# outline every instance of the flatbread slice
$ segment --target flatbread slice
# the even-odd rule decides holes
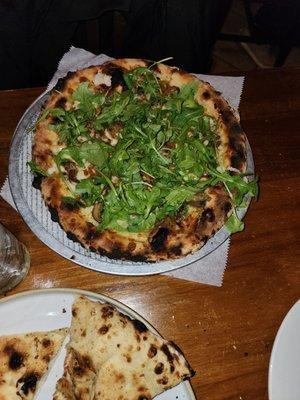
[[[47,332],[36,332],[24,334],[4,336],[0,337],[0,400],[32,400],[45,378],[51,362],[57,354],[68,332],[68,328],[64,328]]]
[[[194,372],[189,365],[182,353],[174,343],[169,342],[150,332],[146,326],[139,320],[134,320],[123,314],[110,304],[103,304],[94,302],[84,297],[80,297],[74,302],[72,310],[73,317],[71,326],[70,337],[64,369],[64,375],[58,382],[54,400],[72,400],[76,399],[85,400],[149,400],[166,390],[193,376]]]

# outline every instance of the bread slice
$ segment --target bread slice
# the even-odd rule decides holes
[[[33,400],[49,368],[51,362],[57,354],[68,332],[68,328],[64,328],[46,332],[36,332],[23,334],[4,336],[0,337],[0,400]]]
[[[149,331],[141,321],[132,319],[121,313],[112,305],[93,302],[86,298],[81,296],[74,303],[72,309],[73,316],[70,331],[70,340],[64,366],[64,375],[58,382],[53,400],[142,400],[151,399],[155,396],[189,378],[194,374],[182,353],[174,343],[165,340]]]

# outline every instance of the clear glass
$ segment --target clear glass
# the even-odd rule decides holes
[[[0,223],[0,294],[5,293],[14,287],[21,282],[26,275],[29,269],[30,263],[30,259],[28,251],[24,245],[10,232],[2,225]]]

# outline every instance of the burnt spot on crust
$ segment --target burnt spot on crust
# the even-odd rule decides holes
[[[42,346],[46,348],[50,346],[51,344],[51,340],[47,339],[43,339],[42,342]]]
[[[173,363],[174,357],[170,351],[169,348],[166,344],[163,344],[161,347],[162,352],[166,355],[167,359],[170,363]]]
[[[128,244],[127,249],[130,253],[131,252],[135,250],[136,248],[136,243],[134,241],[130,241]]]
[[[224,122],[228,124],[228,123],[232,122],[233,116],[232,111],[229,109],[221,108],[220,110],[219,108],[219,113],[220,113]]]
[[[74,357],[73,364],[73,371],[75,375],[80,376],[84,376],[87,370],[91,370],[92,368],[92,364],[90,358],[86,355],[84,355],[82,356],[73,350]]]
[[[80,208],[81,204],[82,203],[80,203],[74,199],[76,201],[68,201],[70,200],[66,198],[62,198],[61,205],[61,209],[66,210],[72,211],[77,210]],[[76,241],[77,240],[73,239],[69,238],[72,240]]]
[[[123,68],[114,64],[115,63],[108,63],[102,66],[102,73],[111,76],[111,87],[112,89],[120,85],[123,87],[126,87],[126,84],[124,80],[123,74],[126,70]]]
[[[163,377],[163,378],[157,380],[157,383],[164,385],[167,385],[168,383],[168,378],[167,377]]]
[[[230,128],[230,134],[233,136],[239,135],[243,134],[243,130],[241,126],[238,122],[234,123],[233,123]]]
[[[207,100],[211,98],[211,95],[209,91],[207,90],[203,92],[202,95],[203,99]]]
[[[101,311],[102,317],[105,320],[109,319],[107,318],[112,318],[114,314],[114,308],[112,306],[108,305],[107,305],[103,307]]]
[[[73,317],[77,317],[77,308],[73,308],[72,311],[72,315]]]
[[[17,370],[18,369],[22,366],[23,362],[23,356],[20,352],[14,351],[10,354],[9,359],[9,368],[13,370]]]
[[[220,99],[216,99],[214,106],[219,113],[227,129],[228,136],[229,140],[230,158],[231,165],[235,168],[240,170],[244,168],[246,162],[245,141],[245,136],[242,128],[228,104]]]
[[[228,201],[226,202],[222,205],[222,208],[225,214],[227,215],[230,211],[232,208],[232,206],[230,202]]]
[[[180,242],[179,244],[170,248],[170,254],[175,254],[173,255],[180,256],[182,253],[182,245]]]
[[[237,152],[231,156],[231,163],[232,167],[237,168],[235,169],[240,169],[244,164],[246,160],[246,158],[244,150],[240,150],[242,151]]]
[[[138,398],[138,400],[149,400],[149,398],[143,395],[140,395]]]
[[[60,78],[57,83],[53,89],[53,93],[56,89],[56,91],[63,91],[68,80],[73,77],[76,73],[71,71],[70,70],[64,78]]]
[[[164,364],[160,362],[157,364],[156,365],[154,369],[155,374],[159,375],[160,374],[163,372],[164,368]]]
[[[205,208],[203,212],[200,219],[200,221],[203,225],[205,222],[209,222],[211,223],[215,221],[215,214],[213,209],[211,208]]]
[[[34,188],[38,190],[41,190],[41,186],[43,178],[43,176],[39,175],[40,176],[35,176],[32,182],[33,189]]]
[[[206,244],[209,238],[208,235],[204,235],[201,239],[201,241],[205,244]]]
[[[180,354],[184,357],[184,355],[182,351],[178,345],[172,341],[170,341],[170,345]],[[190,375],[187,376],[187,378],[192,377],[195,375],[195,371],[191,368],[189,364],[186,362],[185,364],[188,370]],[[177,357],[177,355],[175,354],[173,355]],[[171,371],[172,372],[175,370]]]
[[[60,108],[64,108],[67,102],[67,98],[63,97],[60,97],[55,103],[54,107]]]
[[[10,345],[6,345],[3,350],[4,353],[9,355],[13,353],[15,351],[14,347]]]
[[[75,234],[69,231],[67,233],[66,231],[67,238],[73,241],[74,242],[80,243],[80,242]]]
[[[155,345],[151,344],[150,346],[147,354],[149,358],[153,358],[157,353],[157,347]]]
[[[126,260],[138,262],[148,262],[150,263],[154,261],[148,261],[146,255],[140,254],[133,255],[130,253],[126,251],[124,251],[118,248],[114,248],[110,251],[107,251],[101,248],[99,248],[95,251],[100,254],[109,258],[117,260],[117,259],[121,259]],[[91,248],[90,249],[92,252]]]
[[[89,81],[88,80],[88,78],[84,76],[81,76],[79,79],[80,84],[81,83]]]
[[[59,78],[56,84],[53,89],[53,93],[55,90],[59,91],[63,88],[64,84],[64,78]]]
[[[169,234],[169,229],[165,227],[160,227],[156,233],[154,235],[151,240],[150,244],[153,251],[158,252],[164,250],[168,234]]]
[[[51,362],[50,361],[50,356],[49,355],[45,355],[42,359],[47,363]]]
[[[87,233],[85,237],[85,238],[87,241],[91,241],[95,239],[97,239],[101,236],[101,232],[97,231],[95,230],[97,229],[90,229]]]
[[[128,321],[131,321],[131,318],[124,314],[120,312],[119,311],[120,318],[119,320],[122,324],[124,328],[127,325]]]
[[[246,160],[246,154],[244,145],[244,141],[238,137],[235,133],[234,135],[230,135],[229,140],[229,146],[231,150],[231,163],[232,167],[239,169],[245,164]]]
[[[39,374],[38,374],[34,372],[32,373],[26,374],[20,378],[17,382],[17,386],[18,388],[20,384],[20,390],[24,395],[28,395],[30,390],[33,394],[35,392],[38,379],[40,378]]]
[[[54,222],[59,222],[59,216],[57,210],[53,207],[49,205],[48,204],[49,213],[50,211],[51,220]]]
[[[114,69],[111,75],[111,88],[114,88],[118,86],[126,87],[126,84],[123,76],[124,70],[118,67]]]
[[[104,335],[109,331],[110,327],[110,325],[104,325],[100,327],[98,331],[100,333],[98,334]]]
[[[144,323],[139,320],[133,319],[132,322],[134,326],[134,327],[139,333],[143,333],[148,331],[148,329],[145,325]]]
[[[124,376],[122,373],[115,373],[116,382],[123,382],[125,381],[125,377]]]

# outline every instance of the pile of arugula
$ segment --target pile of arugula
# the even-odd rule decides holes
[[[205,115],[204,110],[194,99],[198,84],[193,81],[181,87],[180,91],[175,91],[166,95],[151,68],[140,67],[123,75],[126,88],[121,92],[92,92],[87,82],[81,83],[72,96],[74,107],[68,111],[61,108],[48,109],[42,115],[38,123],[50,114],[57,121],[48,127],[56,132],[67,146],[55,155],[55,161],[62,177],[66,182],[69,178],[61,167],[67,160],[71,160],[83,168],[88,161],[97,171],[97,176],[80,180],[65,201],[84,208],[99,203],[101,211],[99,230],[110,228],[119,231],[139,232],[150,229],[159,221],[168,216],[184,215],[189,201],[202,194],[207,187],[222,183],[228,192],[235,211],[227,222],[227,228],[232,232],[243,230],[243,224],[238,218],[236,209],[243,206],[245,195],[257,196],[258,189],[257,180],[248,181],[244,174],[228,171],[221,167],[217,155],[217,123],[212,117]],[[89,132],[100,132],[116,123],[122,126],[116,146],[112,146],[99,139],[93,138]],[[37,174],[48,175],[31,161],[31,170]]]

